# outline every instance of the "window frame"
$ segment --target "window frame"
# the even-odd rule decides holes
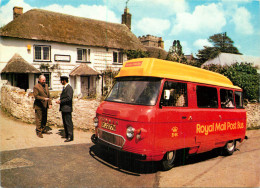
[[[236,108],[239,109],[244,109],[243,96],[243,92],[241,91],[234,91],[234,103]],[[241,95],[241,100],[242,106],[237,106],[237,100],[235,99],[237,99],[236,95],[237,97],[236,93],[240,93]]]
[[[113,51],[113,64],[121,64],[119,65],[123,64],[123,54],[124,56],[123,52],[119,51]]]
[[[235,108],[234,97],[234,91],[232,89],[220,88],[220,93],[219,91],[220,97],[220,107],[223,109],[231,109]],[[222,101],[223,97],[223,96],[222,92],[225,91],[225,100],[227,100],[226,97],[228,95],[230,95],[226,92],[232,92],[232,98],[228,96],[229,100],[230,98],[233,100],[225,103],[225,101]],[[227,106],[228,104],[231,105],[230,102],[232,102],[232,106]]]
[[[189,83],[180,81],[174,80],[165,80],[165,83],[164,81],[162,88],[163,86],[162,90],[160,102],[160,106],[166,107],[169,108],[167,107],[176,108],[185,108],[189,107],[189,102],[188,104],[189,99],[188,101],[189,97],[188,84]],[[167,83],[171,82],[177,84],[182,84],[186,86],[184,87],[186,90],[184,93],[185,98],[184,96],[185,103],[184,104],[186,105],[182,106],[170,105],[165,104],[164,96],[164,92],[166,88],[165,87],[166,82],[169,82]],[[178,98],[175,103],[175,105],[178,101]],[[170,101],[169,99],[168,103]]]
[[[51,45],[34,45],[34,50],[33,57],[34,55],[33,60],[35,62],[51,62]],[[37,47],[40,48],[41,57],[40,59],[36,59],[36,49]],[[44,48],[46,48],[46,46],[49,50],[48,49],[49,54],[48,52],[49,59],[44,59]]]
[[[87,48],[77,48],[77,61],[75,62],[82,63],[91,63],[90,59],[91,53],[91,49]],[[81,58],[83,59],[79,59],[79,51],[82,51]],[[84,57],[85,55],[85,59]]]
[[[218,88],[216,87],[204,85],[196,85],[196,96],[197,108],[204,108],[209,109],[207,108],[214,109],[218,109],[219,107],[219,95]],[[213,90],[214,88],[215,92],[216,96],[215,95],[216,99],[215,100],[217,101],[214,101],[218,103],[217,104],[213,106],[214,105],[208,106],[201,106],[199,105],[198,90],[199,86],[201,89],[202,87],[207,88],[211,88]],[[199,98],[204,98],[204,95],[203,97],[199,96],[201,97]],[[208,99],[209,101],[210,103],[210,99]],[[206,93],[205,91],[204,93]]]

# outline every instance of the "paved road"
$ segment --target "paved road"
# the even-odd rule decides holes
[[[15,136],[9,137],[4,133],[13,128],[12,126],[20,125],[30,134],[34,133],[35,126],[22,124],[9,118],[3,117],[0,113],[1,130],[0,134],[1,138],[1,186],[6,187],[106,187],[202,187],[255,187],[260,186],[260,144],[260,130],[248,131],[249,139],[238,146],[240,151],[236,151],[233,156],[225,157],[216,155],[214,152],[210,152],[192,157],[188,160],[186,165],[176,167],[171,170],[166,172],[160,171],[157,163],[145,163],[131,160],[125,156],[117,153],[107,153],[87,141],[88,136],[84,136],[84,132],[77,133],[79,136],[76,142],[68,144],[64,144],[59,134],[47,135],[42,139],[33,136],[23,143],[23,147],[18,147],[19,143],[23,138],[23,136],[16,137],[17,133],[11,133]],[[7,146],[3,147],[2,137],[6,139],[5,144],[16,144],[18,148]],[[28,143],[33,141],[38,142],[36,146]],[[61,129],[53,128],[51,129],[54,133]],[[6,124],[10,129],[3,128]],[[27,143],[30,147],[25,147]],[[4,123],[2,121],[9,121]]]

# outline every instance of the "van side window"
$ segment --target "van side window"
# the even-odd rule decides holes
[[[235,91],[235,100],[236,108],[243,108],[243,103],[242,92],[238,91]]]
[[[172,82],[168,81],[169,82],[165,82],[164,86],[164,90],[169,90],[170,92],[170,96],[169,100],[166,101],[165,100],[163,105],[166,106],[182,107],[186,107],[188,106],[187,93],[187,84],[185,83],[176,82]]]
[[[234,99],[233,92],[232,90],[220,89],[220,94],[221,104],[221,108],[232,108],[236,107],[234,105]]]
[[[218,98],[217,89],[212,87],[201,86],[197,86],[197,103],[198,107],[203,108],[218,108]]]

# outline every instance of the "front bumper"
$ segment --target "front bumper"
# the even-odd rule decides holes
[[[105,147],[116,150],[129,156],[130,158],[138,160],[143,161],[147,159],[147,156],[144,154],[139,154],[125,151],[120,148],[103,141],[104,140],[99,139],[96,135],[97,134],[93,134],[91,137],[92,142],[97,145],[102,145],[100,146]]]

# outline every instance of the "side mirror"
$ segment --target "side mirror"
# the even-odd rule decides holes
[[[164,100],[169,100],[170,98],[170,90],[164,90]]]

